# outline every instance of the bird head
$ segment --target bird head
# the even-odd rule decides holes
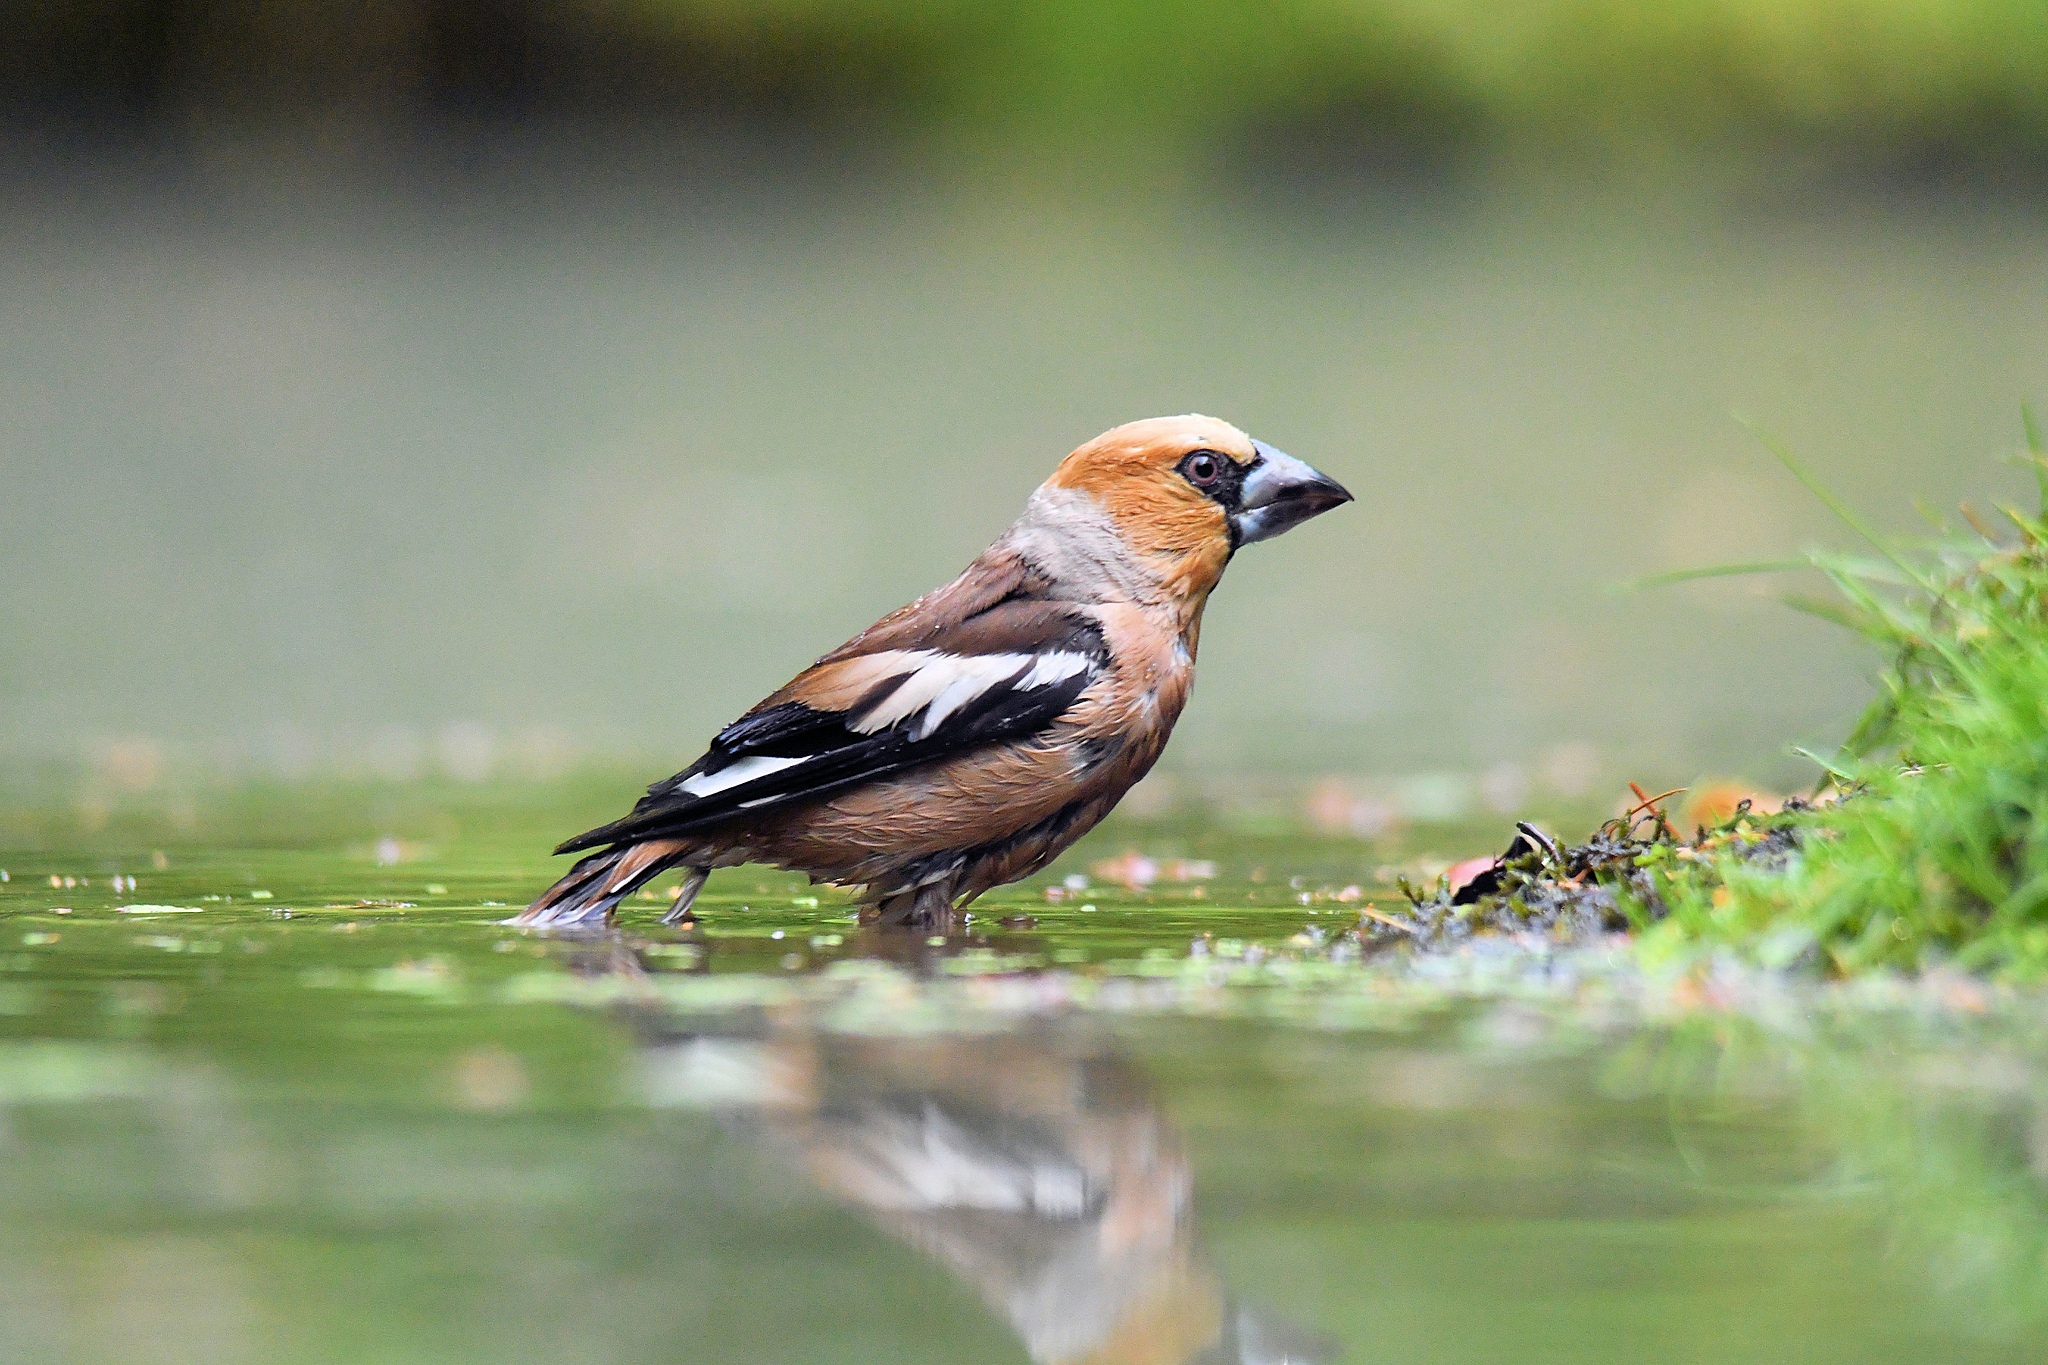
[[[1085,495],[1108,519],[1126,546],[1149,564],[1178,596],[1200,603],[1216,583],[1234,551],[1242,545],[1272,537],[1353,498],[1343,487],[1308,465],[1218,419],[1197,415],[1143,419],[1113,429],[1078,448],[1062,462],[1045,487]]]

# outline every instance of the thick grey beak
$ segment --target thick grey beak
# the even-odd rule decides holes
[[[1310,466],[1260,441],[1252,442],[1258,458],[1242,483],[1238,507],[1230,518],[1240,545],[1271,538],[1309,519],[1353,499],[1348,490]]]

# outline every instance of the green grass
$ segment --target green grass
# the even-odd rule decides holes
[[[1742,840],[1724,841],[1716,854],[1694,860],[1662,859],[1657,884],[1670,913],[1645,935],[1652,951],[1702,942],[1738,945],[1780,964],[1811,956],[1840,974],[1879,968],[1918,970],[1943,965],[2021,979],[2048,977],[2048,473],[2037,425],[2028,415],[2029,455],[2042,479],[2041,511],[2002,509],[2003,529],[1982,523],[1971,541],[1946,540],[1908,554],[1885,548],[1875,560],[1821,553],[1810,560],[1833,581],[1836,597],[1801,604],[1858,632],[1888,652],[1878,696],[1828,768],[1827,784],[1849,798],[1786,818],[1803,836],[1800,854],[1778,871],[1746,862],[1735,854]]]

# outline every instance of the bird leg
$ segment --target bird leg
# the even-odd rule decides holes
[[[953,908],[951,889],[947,881],[938,881],[886,897],[878,906],[878,919],[883,925],[932,930],[952,931],[958,927],[959,917]]]
[[[913,905],[910,923],[919,928],[952,932],[959,928],[960,917],[954,909],[952,887],[944,882],[927,885],[919,889]]]
[[[696,866],[688,869],[672,905],[661,921],[665,925],[692,924],[696,922],[692,910],[692,905],[708,879],[710,867]]]

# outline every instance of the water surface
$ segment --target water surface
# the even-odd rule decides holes
[[[968,936],[944,943],[862,932],[835,896],[749,870],[719,874],[694,933],[658,929],[658,902],[633,901],[626,932],[591,940],[542,940],[496,924],[539,880],[529,830],[501,816],[440,840],[334,838],[156,849],[105,842],[8,855],[0,922],[0,1351],[9,1361],[1828,1361],[2036,1361],[2048,1345],[2048,1104],[2037,1010],[1978,990],[1873,989],[1865,1003],[1712,976],[1653,985],[1609,965],[1481,954],[1398,974],[1330,950],[1357,911],[1339,882],[1375,853],[1301,842],[1294,886],[1285,844],[1209,838],[1213,879],[1045,895],[1048,879],[990,897]]]

